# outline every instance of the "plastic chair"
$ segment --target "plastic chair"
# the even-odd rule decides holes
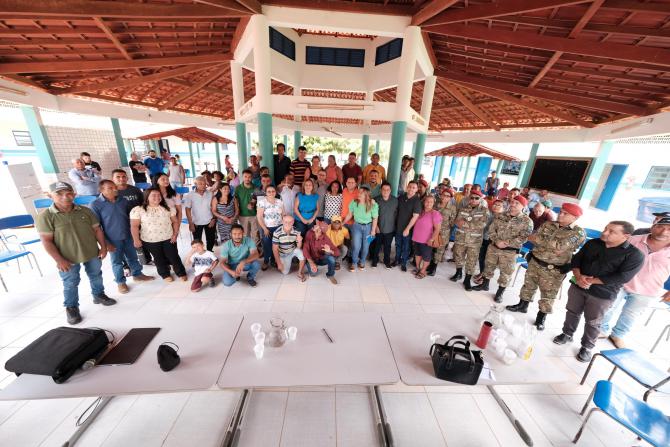
[[[33,204],[36,209],[40,209],[47,208],[51,206],[53,202],[52,199],[48,198],[43,198],[41,199],[35,199],[33,200]]]
[[[43,276],[41,270],[34,254],[30,251],[22,250],[24,251],[8,250],[0,251],[0,263],[4,263],[16,259],[18,268],[21,274],[21,269],[19,259],[23,257],[28,257],[29,261],[31,254],[36,265],[41,277]],[[6,292],[8,292],[8,289],[1,274],[0,276],[0,280]],[[30,265],[32,266],[32,262]]]
[[[185,186],[180,186],[182,187],[178,187],[174,190],[179,194],[185,194],[189,192],[190,190],[190,188]]]
[[[559,212],[560,214],[561,208],[562,207],[557,206],[555,207],[553,207],[552,210],[557,216]]]
[[[667,447],[670,443],[670,418],[657,409],[628,395],[614,384],[608,381],[601,380],[596,385],[593,400],[596,407],[592,408],[582,424],[572,443],[577,443],[581,436],[585,427],[593,413],[597,411],[604,413],[647,442],[656,447]]]
[[[140,189],[144,191],[145,190],[151,187],[151,183],[143,183],[139,182],[141,183],[136,183],[135,186]]]
[[[98,196],[92,195],[83,195],[79,196],[76,196],[74,200],[74,204],[78,205],[83,206],[87,205],[94,201]]]
[[[670,341],[670,324],[668,324],[661,332],[658,337],[651,349],[650,351],[652,354],[660,342],[664,335],[666,336],[666,342]],[[667,331],[667,336],[666,334]]]
[[[586,238],[587,240],[592,239],[599,238],[601,234],[601,232],[602,231],[588,228],[585,228]]]
[[[6,240],[13,238],[21,245],[27,245],[39,242],[40,240],[39,236],[33,233],[28,239],[21,239],[15,234],[4,235],[2,232],[3,230],[27,228],[28,227],[34,227],[34,220],[32,216],[28,214],[24,215],[19,215],[0,218],[0,238]]]
[[[525,255],[532,250],[533,246],[533,242],[528,241],[523,244],[520,250],[519,255],[516,259],[517,267],[516,265],[516,270],[512,284],[512,288],[515,284],[521,268],[526,269],[528,268],[528,263],[526,260]]]

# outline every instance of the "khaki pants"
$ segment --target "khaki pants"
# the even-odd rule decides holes
[[[258,247],[260,243],[259,231],[258,224],[256,216],[240,216],[239,221],[244,230],[244,235],[251,238]]]

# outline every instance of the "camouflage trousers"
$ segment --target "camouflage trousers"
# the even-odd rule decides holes
[[[544,313],[552,313],[553,305],[566,274],[558,272],[558,269],[549,269],[542,266],[533,259],[529,263],[524,282],[519,295],[522,300],[532,302],[534,294],[539,287],[541,295],[539,303],[539,310]]]
[[[483,275],[486,279],[490,279],[493,277],[496,267],[500,272],[498,280],[498,285],[502,287],[507,287],[516,264],[516,259],[518,255],[516,251],[498,249],[492,242],[488,247],[485,259]]]
[[[435,254],[433,258],[434,262],[439,263],[441,262],[444,254],[448,246],[451,232],[451,226],[442,226],[440,230],[440,235],[441,239],[445,242],[443,246],[436,249]]]
[[[475,245],[471,245],[455,242],[453,248],[454,261],[457,268],[461,268],[465,267],[465,275],[473,275],[477,273],[477,268],[481,244],[481,240],[480,243]]]

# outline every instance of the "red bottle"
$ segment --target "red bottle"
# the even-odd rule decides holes
[[[476,344],[479,348],[484,349],[487,347],[488,341],[492,330],[493,324],[488,321],[484,321],[481,328]]]

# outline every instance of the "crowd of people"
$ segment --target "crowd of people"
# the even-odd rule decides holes
[[[319,266],[325,267],[327,280],[337,285],[336,274],[345,263],[349,273],[377,267],[381,261],[386,269],[411,270],[417,280],[434,275],[451,247],[455,272],[448,279],[462,282],[465,290],[488,291],[495,272],[499,272],[493,301],[501,303],[521,253],[527,252],[527,268],[518,303],[507,307],[508,311],[526,313],[536,291],[540,291],[539,309],[534,324],[541,331],[567,274],[572,272],[564,331],[553,340],[559,344],[570,342],[583,313],[586,323],[578,360],[588,361],[596,339],[604,333],[619,347],[634,320],[653,299],[670,300],[662,285],[670,274],[670,215],[660,215],[647,234],[632,237],[633,225],[624,221],[611,221],[598,239],[586,240],[585,231],[575,223],[584,212],[577,204],[565,202],[555,216],[548,191],[511,188],[492,172],[483,185],[465,184],[457,192],[446,178],[432,190],[420,174],[415,180],[414,159],[403,156],[396,197],[377,153],[362,168],[354,152],[341,167],[332,154],[324,167],[316,154],[308,161],[306,148],[300,145],[297,158],[290,161],[281,142],[272,160],[274,177],[261,158],[252,154],[249,167],[238,176],[226,156],[226,173],[206,171],[196,177],[188,194],[176,193],[185,183],[185,173],[175,156],[166,163],[152,150],[143,162],[134,153],[130,165],[135,183],[151,183],[144,191],[129,184],[125,170],[115,168],[110,179],[102,179],[100,166],[85,153],[75,160],[68,176],[72,183],[58,182],[49,186],[54,205],[37,216],[37,227],[48,253],[54,258],[63,281],[67,319],[71,325],[82,321],[77,301],[81,264],[90,279],[95,304],[112,305],[117,302],[105,294],[101,270],[102,261],[109,252],[118,293],[128,293],[127,276],[138,282],[155,279],[142,272],[142,264],[153,264],[164,281],[189,281],[186,266],[194,268],[191,291],[216,286],[216,268],[223,269],[222,283],[228,288],[244,278],[249,286],[256,287],[258,272],[276,268],[284,276],[294,271],[300,283],[318,274]],[[183,263],[177,244],[183,216],[194,239]],[[98,195],[88,208],[74,204],[75,194]],[[620,320],[611,325],[615,312],[623,304]]]

